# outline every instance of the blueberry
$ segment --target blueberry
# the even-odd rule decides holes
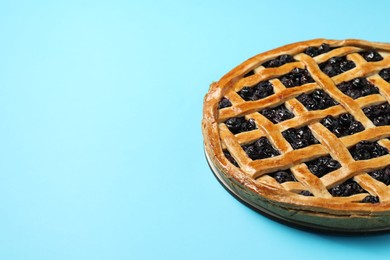
[[[328,173],[337,169],[341,167],[341,165],[335,160],[332,157],[328,156],[324,156],[326,157],[321,157],[308,162],[306,162],[306,164],[311,172],[320,178],[321,177]]]
[[[322,43],[318,49],[319,53],[322,54],[330,51],[331,49],[330,45],[325,43],[323,43],[323,45]]]
[[[343,82],[336,86],[344,93],[354,99],[364,96],[380,93],[377,87],[372,84],[365,78],[356,78],[352,80],[347,82]]]
[[[361,193],[365,192],[365,190],[356,182],[350,179],[349,180],[330,189],[330,192],[333,196],[338,197],[343,197]]]
[[[293,175],[290,170],[284,170],[282,171],[278,171],[274,173],[268,174],[271,176],[276,179],[277,182],[282,183],[290,181],[296,181],[295,177]]]
[[[383,58],[377,51],[373,50],[370,50],[362,52],[359,53],[365,60],[369,62],[373,62],[383,60]]]
[[[293,57],[290,55],[281,55],[279,58],[280,63],[283,64],[284,64],[288,63],[293,62],[295,61]]]
[[[319,51],[318,48],[314,47],[310,47],[312,46],[308,47],[304,52],[306,54],[312,57],[318,56],[319,55]]]
[[[288,88],[298,86],[309,83],[314,82],[309,72],[305,69],[294,68],[291,72],[285,75],[284,75],[279,78],[282,83]]]
[[[352,156],[355,160],[365,160],[382,156],[388,153],[387,149],[381,146],[376,142],[361,141],[354,146],[349,149],[350,152]]]
[[[259,159],[260,155],[259,157],[258,152],[253,145],[246,146],[244,150],[249,157],[254,160],[257,159]]]
[[[377,203],[379,202],[379,198],[380,197],[376,196],[369,195],[367,196],[360,202],[365,203]]]
[[[341,167],[341,166],[338,161],[331,159],[333,158],[329,158],[326,164],[326,167],[330,170],[332,171],[337,169]]]
[[[342,73],[351,69],[355,67],[355,64],[351,61],[347,60],[345,56],[343,57],[334,57],[323,63],[319,65],[321,70],[326,74],[331,77]]]
[[[379,75],[386,81],[390,83],[390,68],[386,68],[388,69],[384,69],[379,72]]]
[[[249,119],[249,120],[242,123],[242,129],[243,133],[245,131],[250,131],[256,129],[256,125],[254,119]]]
[[[390,104],[386,102],[378,105],[374,105],[369,107],[364,107],[363,111],[368,118],[372,121],[374,125],[379,126],[389,125],[390,123]]]
[[[241,126],[243,122],[242,118],[229,118],[225,123],[229,130],[234,134],[236,134],[240,132],[241,128]]]
[[[352,61],[346,60],[344,61],[342,61],[339,66],[341,67],[339,67],[341,71],[341,72],[345,72],[355,67],[355,65]]]
[[[218,109],[220,109],[232,106],[231,102],[226,98],[224,96],[219,103],[218,105]]]
[[[278,67],[283,65],[287,63],[290,63],[295,61],[293,57],[290,55],[286,54],[275,58],[276,59],[270,60],[262,64],[264,67],[269,68],[274,67]]]
[[[225,123],[228,128],[233,134],[237,134],[242,132],[249,131],[256,129],[256,125],[254,120],[252,119],[246,120],[245,117],[235,117],[237,118],[232,118],[228,119]]]
[[[322,71],[329,76],[332,77],[336,75],[337,75],[337,73],[331,64],[326,64],[326,65],[321,67]]]
[[[251,76],[255,74],[254,71],[255,70],[250,70],[250,71],[243,76],[243,77],[247,77]]]
[[[338,137],[343,135],[346,131],[346,129],[344,127],[340,126],[336,126],[333,130],[332,132]]]
[[[318,56],[319,55],[330,51],[331,49],[331,48],[328,44],[324,43],[317,47],[311,46],[307,48],[304,52],[306,54],[312,57]]]
[[[337,124],[337,122],[333,116],[328,115],[328,116],[325,117],[321,122],[324,126],[330,130],[332,130]]]
[[[266,81],[265,82],[261,82],[255,85],[256,86],[249,87],[247,86],[243,88],[238,92],[237,92],[244,100],[249,101],[253,101],[261,99],[271,95],[274,94],[273,87],[273,86],[270,82]]]
[[[313,144],[317,144],[318,140],[314,138],[314,137],[311,132],[307,126],[298,129],[292,128],[285,130],[282,134],[286,140],[290,143],[294,150],[295,149],[299,149]]]
[[[338,103],[330,97],[327,93],[322,90],[317,89],[309,94],[302,94],[297,97],[297,100],[301,102],[309,111],[314,110],[318,110],[325,109],[332,106],[337,105]]]
[[[353,119],[353,116],[351,114],[347,113],[343,114],[342,113],[339,117],[339,120],[342,125],[347,125],[348,127],[351,123]]]
[[[355,156],[353,157],[357,157],[354,159],[361,160],[366,160],[371,158],[370,152],[366,150],[358,150],[355,152]]]
[[[390,183],[390,166],[387,166],[386,168],[379,170],[374,171],[369,173],[371,177],[372,177],[377,180],[384,183],[384,184],[389,185]]]
[[[302,191],[298,194],[305,196],[312,196],[314,195],[310,192],[306,190],[304,191]]]
[[[352,115],[348,113],[344,113],[346,114],[342,114],[337,118],[330,116],[325,117],[321,122],[324,126],[338,137],[346,136],[347,135],[351,135],[364,130],[364,129],[363,125],[359,122],[355,121]]]
[[[249,157],[253,160],[267,158],[279,155],[280,153],[274,148],[266,137],[262,137],[259,139],[251,144],[243,146],[244,151],[246,152]]]
[[[288,110],[285,106],[286,105],[281,105],[273,108],[269,108],[263,109],[260,113],[275,124],[279,123],[288,119],[290,119],[294,117],[294,114]]]
[[[261,150],[262,149],[268,144],[268,140],[265,138],[262,138],[258,139],[255,143],[254,141],[254,146],[257,150]]]
[[[231,163],[237,167],[239,167],[238,163],[237,163],[230,153],[230,152],[226,150],[224,151],[223,152],[225,156]]]
[[[350,135],[363,131],[364,129],[363,125],[359,122],[355,121],[351,123],[348,129],[348,133],[347,131],[346,135]]]
[[[247,87],[242,88],[238,93],[243,99],[247,101],[250,100],[253,95],[255,89],[253,87],[249,87],[245,86]]]

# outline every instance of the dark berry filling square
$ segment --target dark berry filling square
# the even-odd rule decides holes
[[[345,57],[334,57],[323,63],[319,65],[320,69],[327,75],[331,77],[332,77],[347,71],[355,67],[355,63],[349,60],[344,56]]]
[[[308,94],[302,94],[297,97],[297,100],[303,104],[309,111],[316,110],[320,110],[328,108],[339,104],[338,103],[328,95],[325,91],[317,89],[312,92]]]
[[[298,194],[305,196],[313,196],[313,195],[310,191],[306,190],[302,191]]]
[[[364,130],[364,128],[362,124],[354,119],[352,115],[348,113],[345,113],[340,115],[340,116],[336,118],[332,116],[327,116],[323,119],[321,120],[321,124],[323,125],[338,137],[342,137],[347,135],[351,135]]]
[[[372,121],[374,125],[379,126],[389,125],[390,123],[390,106],[388,102],[377,105],[375,105],[368,107],[364,107],[363,111],[368,118]]]
[[[383,60],[383,58],[377,51],[373,50],[369,50],[358,53],[365,59],[365,60],[369,62],[373,62]]]
[[[287,182],[296,181],[295,177],[289,169],[285,169],[287,170],[282,170],[275,172],[269,174],[269,176],[273,177],[278,183],[282,183]]]
[[[311,172],[315,175],[320,178],[324,176],[326,174],[335,170],[336,170],[341,167],[340,163],[332,158],[331,156],[325,156],[306,162],[306,164]]]
[[[287,74],[280,77],[279,80],[284,84],[286,88],[292,88],[290,87],[300,86],[305,84],[314,82],[314,81],[311,76],[307,69],[294,68],[291,72]]]
[[[243,76],[244,78],[247,77],[251,76],[255,74],[254,70],[252,70],[248,72]]]
[[[386,81],[390,83],[390,68],[386,68],[388,69],[384,69],[379,72],[379,75]]]
[[[305,126],[301,128],[292,128],[285,130],[282,134],[284,137],[291,145],[295,150],[298,149],[306,147],[313,144],[317,144],[319,143],[317,139],[313,136],[310,130],[307,126]]]
[[[249,87],[247,86],[243,88],[238,92],[237,92],[244,100],[249,101],[253,101],[261,99],[271,95],[274,94],[273,85],[268,81],[264,81],[266,82],[261,82],[255,85],[256,86]]]
[[[367,196],[360,202],[365,203],[373,203],[371,204],[377,203],[379,202],[379,198],[380,197],[376,196],[369,195]]]
[[[225,121],[225,123],[228,128],[233,134],[237,134],[239,133],[253,130],[257,128],[254,120],[252,119],[246,120],[245,117],[234,117],[236,118],[231,118]]]
[[[349,151],[354,159],[357,160],[366,160],[382,156],[386,154],[388,154],[388,150],[385,148],[381,146],[376,142],[362,141],[361,141],[349,149]]]
[[[231,163],[237,167],[239,167],[239,166],[238,164],[230,153],[229,151],[225,150],[223,152],[225,156]]]
[[[290,55],[286,54],[275,58],[275,59],[270,60],[262,64],[262,66],[264,66],[266,68],[278,67],[284,65],[284,64],[293,62],[296,60]]]
[[[266,137],[262,137],[259,139],[251,144],[242,146],[242,147],[248,156],[253,160],[262,159],[276,156],[280,154],[279,151],[274,148]]]
[[[366,192],[359,184],[351,179],[350,179],[330,189],[329,192],[335,197],[345,197],[349,196]]]
[[[390,166],[387,166],[386,168],[370,172],[369,175],[378,181],[379,181],[385,184],[385,185],[389,185],[390,183]]]
[[[304,53],[312,57],[314,57],[324,53],[328,52],[333,49],[328,44],[324,43],[317,47],[311,46],[306,49],[305,49]]]
[[[288,110],[285,106],[286,105],[281,105],[276,107],[263,109],[260,113],[275,124],[279,123],[288,119],[290,119],[294,117],[294,114]]]
[[[228,99],[224,97],[223,97],[220,101],[218,105],[218,109],[220,109],[232,106],[232,105],[229,99]]]
[[[356,78],[350,81],[340,83],[337,87],[339,89],[345,94],[349,96],[354,99],[365,96],[373,94],[378,94],[379,92],[378,88],[371,83],[365,78]]]

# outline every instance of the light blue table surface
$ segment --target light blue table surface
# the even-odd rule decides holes
[[[204,158],[200,123],[203,98],[211,82],[217,80],[232,68],[253,55],[292,42],[321,37],[338,39],[359,38],[375,41],[389,41],[389,1],[253,1],[0,1],[0,259],[313,259],[390,259],[390,235],[346,237],[306,232],[282,225],[260,215],[239,203],[221,187],[210,171]]]

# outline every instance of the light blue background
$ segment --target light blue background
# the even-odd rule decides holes
[[[204,159],[200,124],[203,97],[212,81],[217,80],[235,66],[255,54],[292,42],[320,37],[339,39],[360,38],[376,41],[389,41],[389,2],[381,1],[277,1],[158,1],[143,3],[139,1],[1,1],[0,9],[0,259],[268,259],[388,259],[390,235],[348,237],[325,235],[297,230],[272,221],[245,207],[228,194],[214,178]]]

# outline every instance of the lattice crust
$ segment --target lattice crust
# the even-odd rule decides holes
[[[373,43],[357,40],[338,41],[319,39],[290,45],[255,56],[239,66],[213,85],[205,99],[203,126],[206,151],[211,155],[213,161],[221,170],[261,195],[278,201],[332,209],[362,209],[359,207],[369,207],[372,212],[374,207],[379,210],[390,209],[390,187],[372,177],[368,173],[375,170],[382,169],[390,165],[390,154],[366,160],[354,160],[349,149],[362,140],[374,141],[390,151],[390,125],[375,126],[362,110],[366,107],[390,101],[390,83],[382,79],[378,74],[382,69],[390,67],[390,44]],[[328,115],[336,117],[344,113],[348,113],[365,127],[363,131],[338,138],[320,122]],[[337,87],[340,83],[349,81],[362,76],[378,88],[380,94],[373,94],[353,99],[344,93]],[[317,89],[324,90],[337,104],[321,110],[309,110],[295,98],[304,93],[310,93]],[[295,150],[281,133],[289,128],[298,128],[307,126],[319,143]],[[251,143],[264,136],[280,154],[269,158],[254,160],[250,159],[242,147]],[[341,167],[319,178],[310,171],[305,162],[329,155],[340,163]],[[246,101],[237,93],[246,86],[252,86],[268,80],[272,85],[274,93],[258,100]],[[332,77],[327,76],[319,66],[333,57],[344,57],[355,64],[354,68]],[[295,68],[307,69],[314,82],[288,88],[281,82],[280,77],[289,73]],[[333,197],[328,190],[348,180],[354,180],[364,189],[363,193],[345,197]],[[277,123],[272,122],[259,112],[282,104],[294,114],[293,118]],[[225,121],[235,117],[243,117],[256,123],[257,129],[239,133],[234,135],[226,126]],[[296,181],[280,183],[267,174],[286,169],[290,169]],[[293,59],[278,67],[265,67],[261,64],[285,54],[291,55]],[[329,44],[331,48],[328,52],[312,57],[303,52],[309,47],[317,47],[324,43]],[[369,62],[361,54],[365,52],[374,49],[384,58],[378,61]],[[360,203],[368,195],[379,197],[379,203],[374,204]],[[231,102],[231,106],[217,110],[218,103],[223,96]],[[232,165],[223,155],[223,151],[228,151],[237,163],[238,167]],[[298,195],[303,192],[313,196]]]

